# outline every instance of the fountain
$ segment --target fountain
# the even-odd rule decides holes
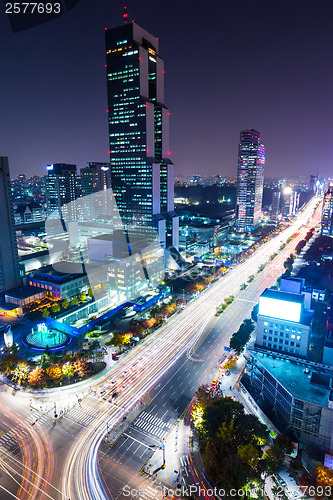
[[[54,350],[59,349],[67,345],[71,340],[70,335],[59,330],[53,329],[49,329],[45,323],[41,323],[37,325],[37,329],[32,328],[31,332],[25,335],[23,339],[23,343],[28,347],[38,350],[44,350],[47,348]]]

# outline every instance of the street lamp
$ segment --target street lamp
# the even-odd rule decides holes
[[[161,447],[163,454],[163,462],[162,467],[165,466],[165,450],[164,437],[161,441],[160,439],[161,445],[160,449]]]

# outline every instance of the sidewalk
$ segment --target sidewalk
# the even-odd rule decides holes
[[[117,441],[130,425],[132,421],[136,418],[138,414],[142,412],[148,405],[150,403],[149,398],[146,394],[143,399],[134,405],[130,411],[124,412],[123,419],[111,430],[107,431],[106,435],[103,440],[103,444],[107,446],[112,446]],[[113,403],[116,404],[116,401]],[[108,430],[108,423],[107,428]]]
[[[151,478],[155,483],[163,486],[167,489],[175,489],[181,486],[186,487],[186,483],[182,473],[186,469],[187,465],[185,458],[185,444],[189,437],[189,428],[185,427],[183,420],[179,419],[175,423],[173,428],[166,438],[161,441],[161,444],[142,468],[140,474],[148,478]]]

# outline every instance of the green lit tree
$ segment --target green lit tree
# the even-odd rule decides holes
[[[67,309],[69,305],[69,302],[66,297],[62,302],[62,307],[65,309]]]

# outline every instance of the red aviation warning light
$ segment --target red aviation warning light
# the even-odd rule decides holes
[[[128,7],[124,6],[124,15],[123,13],[124,24],[127,24],[128,19],[127,8]]]

